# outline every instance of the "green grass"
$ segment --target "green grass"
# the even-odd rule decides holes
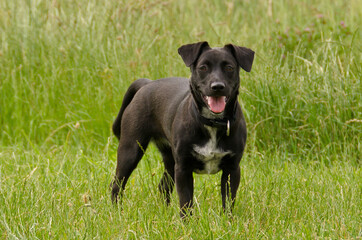
[[[0,7],[0,239],[7,239],[78,239],[82,238],[111,239],[305,239],[362,239],[362,180],[361,161],[362,143],[362,30],[362,9],[358,0],[317,1],[313,0],[293,1],[249,1],[137,1],[2,0]],[[111,206],[109,187],[115,168],[117,142],[111,131],[111,125],[117,114],[126,88],[135,79],[144,77],[155,79],[170,76],[189,76],[190,73],[176,52],[179,45],[206,40],[214,47],[230,43],[246,46],[257,51],[252,73],[241,73],[240,101],[248,124],[248,139],[246,151],[241,163],[242,177],[232,218],[222,213],[219,181],[220,175],[195,175],[195,213],[186,223],[179,219],[176,193],[172,194],[172,204],[168,208],[163,204],[157,191],[157,185],[163,171],[161,157],[152,145],[129,181],[121,207]]]

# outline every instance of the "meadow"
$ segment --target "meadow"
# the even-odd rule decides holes
[[[290,0],[197,1],[155,0],[78,0],[1,0],[0,5],[0,239],[362,239],[362,172],[361,167],[362,137],[362,9],[360,0]],[[240,102],[248,125],[248,142],[241,164],[241,180],[233,215],[224,214],[221,208],[220,173],[213,175],[195,175],[195,214],[185,222],[178,217],[178,196],[173,192],[171,206],[165,206],[156,188],[163,172],[161,156],[152,144],[128,182],[122,206],[112,206],[109,185],[115,172],[117,140],[112,134],[111,125],[117,114],[128,85],[137,78],[156,79],[171,76],[191,76],[177,52],[179,45],[207,40],[211,46],[222,46],[228,43],[249,47],[257,53],[251,73],[241,72]]]

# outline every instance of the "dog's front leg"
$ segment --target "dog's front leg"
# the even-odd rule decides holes
[[[181,218],[185,218],[187,215],[191,215],[192,214],[192,210],[191,210],[193,203],[193,193],[194,189],[193,174],[191,170],[187,170],[177,165],[175,167],[175,179],[176,187],[179,198],[180,210],[180,214]]]
[[[240,179],[240,168],[241,167],[237,166],[235,168],[227,169],[223,169],[223,171],[221,179],[221,184],[222,204],[223,210],[226,211],[226,204],[227,198],[230,202],[231,200],[230,210],[231,212],[234,205],[235,200],[238,187],[239,187]],[[230,195],[231,192],[231,197]]]

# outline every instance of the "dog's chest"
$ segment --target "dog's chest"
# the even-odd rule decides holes
[[[217,140],[216,135],[217,129],[212,128],[210,127],[206,127],[210,134],[210,138],[208,142],[202,146],[196,145],[193,146],[193,155],[204,164],[204,165],[203,169],[199,169],[195,170],[196,173],[205,174],[212,174],[216,173],[220,171],[220,167],[219,166],[222,159],[223,158],[227,155],[231,155],[233,153],[230,151],[225,151],[217,147]]]

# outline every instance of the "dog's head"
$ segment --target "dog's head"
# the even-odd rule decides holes
[[[254,57],[254,51],[244,47],[241,47],[230,44],[226,45],[222,48],[210,48],[207,42],[200,42],[198,43],[190,44],[181,46],[178,51],[186,65],[186,66],[191,68],[192,75],[190,80],[191,90],[193,95],[200,110],[203,112],[208,111],[209,115],[218,116],[223,115],[229,106],[234,105],[237,98],[240,82],[239,73],[240,67],[250,73]]]

